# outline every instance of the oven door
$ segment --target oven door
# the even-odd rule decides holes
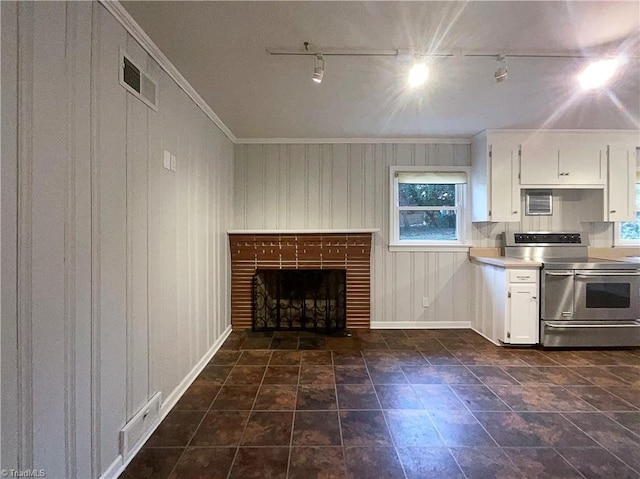
[[[541,288],[541,303],[540,307],[541,319],[546,320],[570,320],[574,318],[574,270],[551,270],[543,269]]]
[[[574,319],[585,320],[611,321],[634,320],[639,319],[640,313],[640,271],[625,271],[575,270],[575,279]]]

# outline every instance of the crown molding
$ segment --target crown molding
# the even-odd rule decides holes
[[[233,143],[237,143],[237,139],[231,131],[198,93],[144,31],[140,25],[135,21],[118,0],[98,0],[98,2],[106,8],[127,31],[158,64],[214,123]]]
[[[471,143],[471,138],[439,137],[419,137],[415,138],[401,137],[394,138],[390,137],[374,138],[374,137],[369,138],[236,138],[235,143],[238,144],[460,144],[467,145]]]

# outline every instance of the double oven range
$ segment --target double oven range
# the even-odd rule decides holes
[[[588,240],[582,233],[517,232],[503,234],[504,256],[538,261],[542,263],[540,291],[540,343],[546,347],[609,347],[640,346],[640,265],[629,262],[592,258],[588,258]]]

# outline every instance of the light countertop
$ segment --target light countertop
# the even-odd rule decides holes
[[[516,268],[520,269],[529,268],[539,268],[543,264],[538,261],[526,260],[501,256],[496,257],[482,256],[470,256],[471,260],[477,263],[483,263],[505,268]]]

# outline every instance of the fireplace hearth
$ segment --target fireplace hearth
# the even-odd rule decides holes
[[[319,332],[330,334],[346,330],[346,270],[322,269],[324,270],[259,269],[253,277],[252,331],[289,330],[297,330]]]

